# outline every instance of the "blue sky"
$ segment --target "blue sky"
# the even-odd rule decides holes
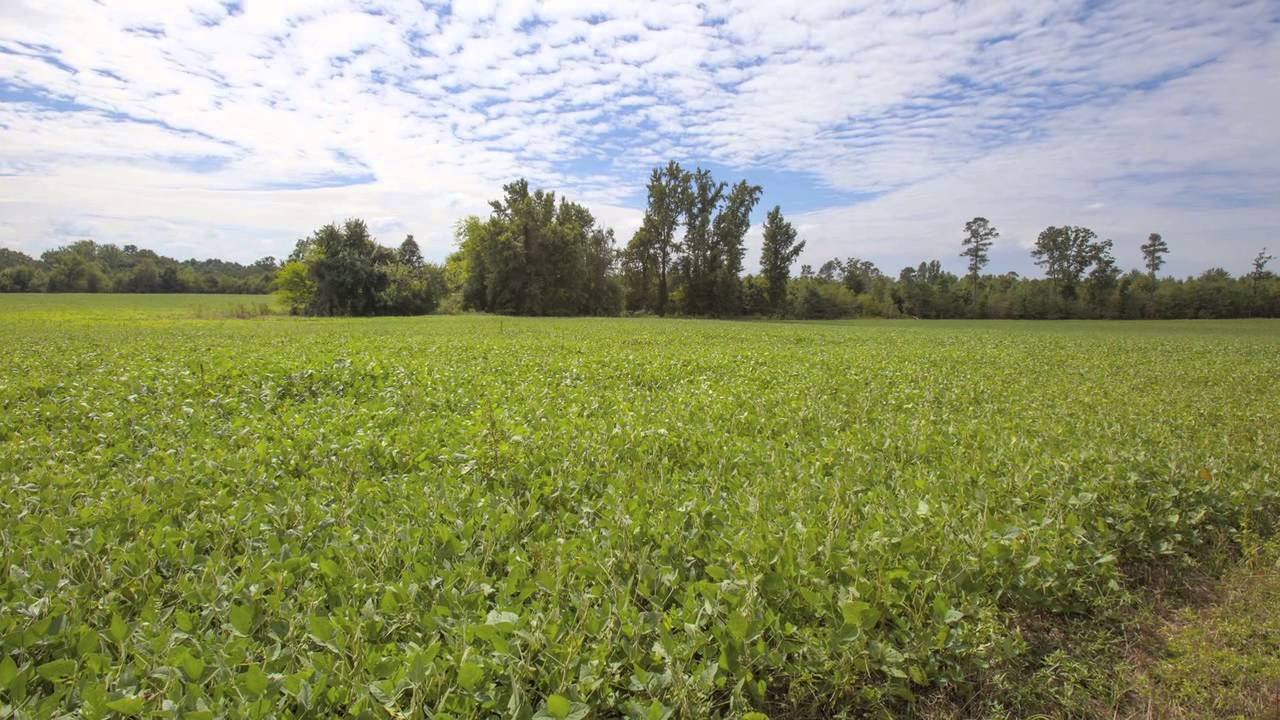
[[[1081,224],[1115,240],[1121,264],[1137,265],[1137,247],[1150,231],[1162,232],[1172,247],[1168,270],[1181,275],[1216,265],[1241,273],[1260,246],[1280,244],[1280,2],[940,2],[772,2],[632,3],[601,0],[433,3],[410,0],[174,0],[163,2],[0,2],[0,245],[34,253],[81,238],[148,246],[179,257],[214,256],[243,260],[287,254],[296,238],[329,220],[361,215],[387,244],[412,231],[432,259],[447,255],[458,219],[485,211],[504,183],[521,176],[583,202],[625,242],[640,222],[647,172],[668,159],[711,168],[726,182],[746,178],[766,188],[758,214],[779,203],[809,243],[802,263],[851,256],[872,259],[888,272],[934,257],[959,270],[958,243],[965,220],[983,214],[1001,230],[991,270],[1035,273],[1026,249],[1046,224]]]

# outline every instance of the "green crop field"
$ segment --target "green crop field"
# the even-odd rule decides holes
[[[1280,514],[1280,321],[782,323],[639,319],[523,319],[475,316],[327,320],[233,315],[264,300],[244,297],[0,295],[0,717],[639,717],[777,717],[923,713],[944,698],[964,698],[1030,655],[1034,627],[1110,617],[1155,573],[1197,569],[1208,554],[1268,535]]]

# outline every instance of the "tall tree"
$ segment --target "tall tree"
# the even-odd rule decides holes
[[[424,260],[419,247],[412,234],[408,234],[399,247],[397,253],[399,262],[413,268],[421,268],[424,264]]]
[[[537,315],[589,314],[616,311],[619,298],[611,277],[614,251],[612,233],[596,226],[594,217],[584,206],[561,199],[557,205],[555,194],[540,190],[530,192],[527,181],[521,180],[505,185],[503,199],[491,203],[492,213],[486,221],[475,217],[466,219],[458,230],[461,258],[454,264],[463,268],[462,297],[465,306],[491,312]]]
[[[834,282],[844,274],[844,263],[838,258],[834,258],[824,262],[819,268],[816,274],[817,278],[825,282]]]
[[[680,264],[685,287],[684,298],[685,312],[691,314],[705,314],[711,312],[714,300],[715,280],[720,259],[712,231],[712,225],[725,190],[725,184],[714,180],[710,171],[699,168],[687,175],[688,182],[683,193],[682,213],[684,217],[685,231]]]
[[[881,278],[883,274],[875,264],[868,260],[861,260],[855,257],[849,257],[842,265],[843,274],[841,279],[843,283],[852,293],[859,294],[869,292],[877,279]]]
[[[790,268],[805,246],[805,241],[797,241],[797,233],[792,224],[784,219],[779,206],[775,206],[767,215],[763,228],[763,243],[761,259],[761,272],[767,280],[768,288],[767,294],[770,308],[775,314],[781,312],[785,304],[787,283],[790,276]]]
[[[1165,262],[1163,258],[1169,251],[1168,245],[1159,233],[1151,233],[1146,243],[1140,246],[1145,266],[1153,279]]]
[[[1250,316],[1260,311],[1265,315],[1267,311],[1262,307],[1261,292],[1264,284],[1272,275],[1266,268],[1270,261],[1274,259],[1267,251],[1267,247],[1263,247],[1252,262],[1252,270],[1249,274],[1251,303]]]
[[[1083,274],[1094,261],[1097,254],[1096,233],[1088,228],[1072,226],[1055,227],[1051,225],[1039,234],[1032,252],[1036,264],[1045,268],[1046,274],[1063,296],[1069,299],[1075,298],[1075,290]]]
[[[676,230],[680,222],[691,176],[672,160],[665,168],[654,168],[647,187],[648,203],[642,226],[643,231],[642,239],[650,245],[648,252],[652,254],[656,267],[656,289],[655,308],[659,315],[667,313],[670,290],[669,275],[673,260],[679,249],[675,239]]]
[[[650,311],[656,308],[657,267],[658,263],[653,243],[649,236],[649,229],[643,224],[633,235],[621,255],[621,267],[626,290],[624,298],[625,306],[631,311],[640,310]]]
[[[758,201],[763,189],[757,185],[751,185],[743,180],[733,186],[715,219],[712,226],[714,267],[712,271],[713,289],[712,311],[721,316],[737,314],[740,308],[741,275],[745,253],[745,237],[750,227],[750,215]]]
[[[1113,241],[1108,239],[1093,244],[1090,250],[1090,256],[1091,267],[1088,277],[1088,301],[1102,316],[1107,314],[1107,304],[1118,283],[1120,272],[1112,253]]]
[[[999,231],[984,217],[976,217],[966,223],[964,227],[966,236],[962,241],[963,250],[960,256],[968,258],[969,277],[976,282],[980,272],[989,262],[989,251],[995,239],[999,237]]]
[[[1267,252],[1267,248],[1263,247],[1259,252],[1252,262],[1252,271],[1250,275],[1254,280],[1265,278],[1268,273],[1266,269],[1269,262],[1275,258]]]

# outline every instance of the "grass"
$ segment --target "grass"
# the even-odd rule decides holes
[[[0,311],[7,322],[37,321],[78,322],[126,322],[198,319],[241,319],[281,313],[271,295],[196,294],[98,294],[86,293],[42,294],[9,294],[0,296]]]
[[[1176,607],[1153,623],[1155,641],[1137,664],[1136,716],[1166,718],[1173,720],[1197,718],[1280,719],[1280,603],[1280,544],[1272,543],[1261,552],[1246,558],[1212,586],[1212,593],[1205,602]]]
[[[800,323],[455,317],[307,320],[294,318],[222,319],[194,307],[235,307],[233,298],[0,297],[0,566],[0,716],[104,716],[635,717],[1031,716],[1100,716],[1135,700],[1142,690],[1121,661],[1156,604],[1155,574],[1218,573],[1213,559],[1241,553],[1242,539],[1269,535],[1279,507],[1280,323],[1259,321],[1137,323],[885,322]],[[1195,709],[1172,668],[1145,674]]]

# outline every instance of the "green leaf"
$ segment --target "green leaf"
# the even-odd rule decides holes
[[[568,699],[558,694],[552,694],[547,701],[548,712],[557,718],[563,719],[568,717],[572,710],[572,705]]]
[[[249,635],[253,627],[254,613],[253,609],[249,606],[245,605],[236,605],[232,607],[230,615],[232,625],[236,631],[243,635]]]
[[[135,715],[141,713],[145,706],[145,699],[141,696],[134,696],[130,697],[123,697],[116,700],[107,702],[106,707],[115,712],[126,715]]]
[[[199,680],[203,675],[206,668],[206,664],[202,659],[188,655],[182,661],[182,668],[191,680]]]
[[[502,625],[518,623],[519,617],[516,613],[505,611],[500,611],[494,610],[489,612],[486,621],[486,625]]]
[[[76,670],[76,664],[74,660],[68,659],[59,659],[42,664],[35,669],[41,677],[54,682],[65,679],[73,675]]]
[[[110,637],[118,643],[123,641],[128,637],[130,630],[128,626],[118,614],[113,614],[110,622],[109,631]]]
[[[15,662],[10,656],[5,656],[3,660],[0,660],[0,688],[7,688],[18,675],[18,670]]]
[[[267,689],[269,685],[269,678],[256,664],[240,675],[246,689],[255,696],[263,694]]]
[[[847,625],[868,629],[875,626],[880,617],[880,612],[867,602],[859,600],[851,600],[841,604],[842,615]]]
[[[327,558],[321,558],[317,563],[321,573],[331,578],[338,578],[341,574],[340,566],[332,560]]]
[[[480,666],[470,663],[464,663],[459,667],[458,674],[458,683],[464,689],[469,691],[474,689],[479,683],[483,677],[483,670]]]
[[[308,622],[308,628],[311,635],[321,642],[329,642],[333,636],[333,628],[332,623],[328,617],[322,616],[312,616]]]

